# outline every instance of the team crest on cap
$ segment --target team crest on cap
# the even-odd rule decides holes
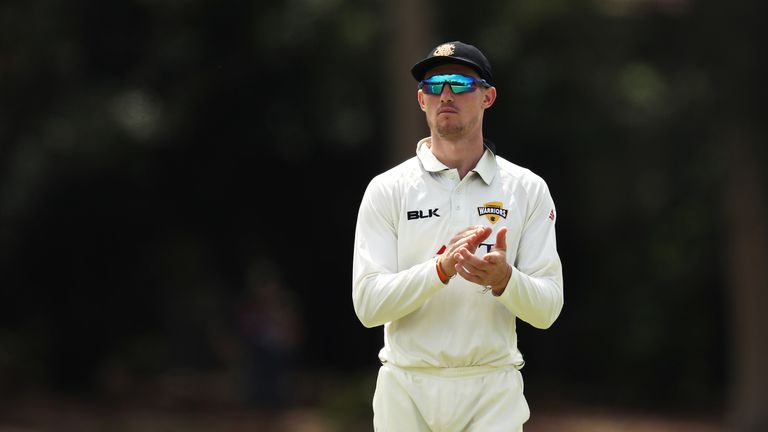
[[[502,202],[495,201],[493,202],[487,202],[482,206],[478,208],[478,212],[479,216],[485,216],[493,225],[501,218],[506,218],[509,210],[502,208],[503,204]]]
[[[447,43],[441,45],[436,48],[433,54],[435,56],[449,56],[454,54],[455,50],[455,45],[453,44]]]

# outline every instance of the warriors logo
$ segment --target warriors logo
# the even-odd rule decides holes
[[[455,50],[455,45],[453,44],[445,44],[438,46],[435,50],[433,54],[435,56],[450,56],[454,54]]]
[[[478,208],[478,213],[480,216],[484,216],[494,225],[500,218],[506,218],[509,210],[502,208],[503,203],[495,201],[493,202],[489,202]]]

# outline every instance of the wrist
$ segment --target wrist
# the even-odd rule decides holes
[[[437,260],[436,261],[436,269],[438,276],[443,283],[446,284],[450,281],[449,280],[454,276],[452,275],[448,275],[444,270],[442,266],[441,261],[442,256],[438,256]]]
[[[494,296],[500,296],[505,290],[511,278],[512,272],[512,266],[507,263],[507,271],[501,281],[496,284],[491,285],[491,290]]]

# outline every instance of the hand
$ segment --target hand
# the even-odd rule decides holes
[[[512,274],[512,267],[506,260],[506,239],[507,227],[502,227],[496,235],[496,241],[490,252],[481,258],[474,255],[474,251],[464,247],[460,248],[454,255],[454,259],[456,263],[455,270],[460,276],[467,280],[492,289],[494,295],[497,296],[503,293]]]
[[[477,225],[468,227],[455,235],[446,246],[445,250],[439,259],[438,265],[440,265],[443,273],[449,277],[453,277],[456,273],[456,262],[455,255],[461,250],[465,250],[472,255],[481,243],[489,237],[492,232],[492,228]]]

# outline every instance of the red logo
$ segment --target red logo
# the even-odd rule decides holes
[[[551,221],[554,221],[556,216],[554,210],[551,210],[548,217]]]

